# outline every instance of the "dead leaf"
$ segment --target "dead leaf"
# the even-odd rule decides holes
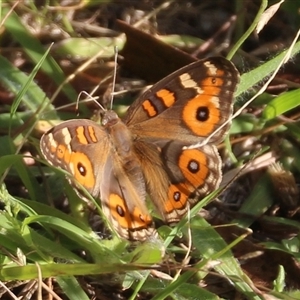
[[[281,1],[276,4],[275,4],[271,6],[267,9],[266,9],[262,15],[260,20],[257,25],[256,30],[255,29],[256,34],[260,34],[259,33],[265,26],[274,15],[276,13],[280,6],[284,1],[285,0],[281,0]]]
[[[142,31],[119,20],[117,23],[121,31],[123,31],[126,35],[127,40],[125,45],[120,53],[124,58],[122,65],[125,69],[129,70],[149,82],[154,83],[182,67],[196,61],[196,58],[180,50],[161,41],[153,36]]]

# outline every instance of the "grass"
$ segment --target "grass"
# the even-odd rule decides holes
[[[121,49],[125,43],[125,35],[110,37],[111,31],[98,37],[80,38],[71,20],[66,12],[55,6],[36,7],[33,2],[27,6],[20,2],[12,12],[10,4],[2,2],[3,37],[17,44],[24,59],[29,66],[17,67],[9,55],[0,55],[0,79],[2,84],[13,96],[7,104],[2,104],[0,119],[0,170],[1,180],[0,197],[1,201],[0,222],[1,295],[17,297],[18,289],[11,284],[17,282],[21,288],[30,282],[37,283],[28,292],[34,292],[37,298],[41,299],[50,294],[56,299],[101,299],[107,295],[129,299],[141,298],[162,299],[207,299],[230,298],[237,294],[249,299],[262,299],[265,295],[286,299],[299,299],[299,288],[291,277],[292,272],[299,272],[297,265],[299,258],[299,222],[297,218],[297,186],[292,184],[283,187],[288,195],[295,189],[294,204],[286,209],[286,204],[274,204],[276,197],[276,181],[265,168],[250,170],[248,174],[260,177],[250,184],[242,181],[246,178],[228,178],[241,186],[242,190],[250,190],[239,206],[236,201],[237,195],[232,191],[225,198],[224,203],[212,201],[220,191],[216,191],[201,201],[173,228],[163,225],[158,228],[161,238],[133,244],[115,237],[108,239],[106,232],[95,232],[91,226],[91,211],[69,185],[64,173],[46,165],[40,157],[39,138],[44,131],[59,121],[75,117],[74,110],[57,110],[61,103],[74,103],[82,86],[91,84],[87,79],[79,87],[74,83],[77,78],[93,78],[97,85],[111,70],[108,66],[115,44]],[[224,162],[231,158],[230,169],[247,166],[264,154],[272,152],[283,169],[282,173],[298,178],[300,169],[299,160],[299,125],[296,121],[299,117],[299,85],[276,96],[262,87],[283,62],[286,55],[293,61],[300,50],[300,42],[296,42],[250,69],[243,72],[237,91],[236,112],[224,152]],[[42,30],[44,26],[57,26],[69,36],[63,43],[45,43],[30,32],[28,24],[23,25],[25,13],[29,13],[37,29]],[[260,10],[255,17],[253,24],[242,24],[249,28],[236,44],[234,60],[239,64],[239,58],[247,59],[242,50],[240,41],[248,40],[263,12],[270,3],[262,1]],[[263,284],[255,278],[256,273],[250,269],[249,265],[259,263],[252,256],[269,258]],[[199,210],[219,203],[218,220],[207,220],[199,215]],[[63,68],[62,59],[67,57],[70,64],[79,55],[83,55],[84,61],[69,72]],[[188,35],[173,35],[170,40],[178,46],[184,39],[186,47],[189,43]],[[79,9],[83,14],[96,7],[95,2],[85,1]],[[90,75],[91,61],[101,60],[97,67],[102,69],[94,75]],[[91,113],[89,106],[80,105],[80,117],[90,117]],[[251,144],[239,154],[236,148],[250,139]],[[228,294],[218,289],[220,284],[231,290]],[[278,14],[290,8],[288,3],[279,8]],[[98,203],[91,198],[91,202],[97,207],[97,214],[102,214]],[[99,7],[104,7],[110,3],[98,1]],[[202,41],[191,37],[193,45]],[[265,229],[278,229],[274,234]],[[56,25],[54,19],[59,17],[61,21]],[[272,280],[268,279],[267,272],[272,273]],[[280,257],[276,262],[274,252]],[[117,109],[121,111],[121,106],[116,103]],[[236,209],[231,208],[232,201]],[[271,262],[276,266],[275,272]]]

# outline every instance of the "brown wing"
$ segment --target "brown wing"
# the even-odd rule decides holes
[[[192,206],[210,193],[218,188],[222,178],[221,169],[221,161],[217,149],[214,145],[206,145],[200,148],[192,149],[183,149],[184,145],[180,142],[176,141],[172,141],[160,148],[139,140],[136,144],[136,152],[142,163],[144,175],[146,179],[147,189],[152,201],[161,215],[167,223],[171,223],[178,222],[191,206]]]
[[[125,118],[125,122],[133,133],[142,138],[150,140],[176,140],[188,143],[198,143],[200,138],[204,138],[213,132],[231,116],[232,110],[233,95],[239,78],[238,72],[232,63],[224,58],[220,57],[213,57],[193,63],[171,74],[156,84],[131,105]],[[223,137],[229,126],[228,124],[214,136],[209,142],[213,143],[219,142]]]
[[[43,135],[40,143],[42,154],[48,162],[69,172],[73,176],[69,179],[73,185],[80,190],[81,186],[88,190],[93,196],[101,200],[103,212],[110,222],[112,226],[121,237],[133,240],[143,240],[155,234],[152,219],[148,212],[145,204],[146,190],[142,170],[140,169],[139,162],[133,159],[130,165],[123,163],[124,159],[112,148],[111,143],[112,136],[108,135],[104,128],[92,121],[83,119],[84,120],[73,120],[67,121],[53,128]]]

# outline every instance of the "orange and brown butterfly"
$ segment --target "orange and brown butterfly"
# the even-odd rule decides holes
[[[131,240],[145,240],[155,234],[154,224],[146,204],[146,195],[149,194],[151,201],[167,224],[178,222],[191,206],[217,188],[222,180],[221,160],[216,146],[224,137],[229,127],[229,120],[232,114],[234,92],[239,79],[238,71],[231,62],[221,57],[214,57],[197,61],[178,70],[160,81],[147,91],[130,106],[122,121],[113,110],[102,111],[101,125],[86,119],[79,119],[66,121],[54,127],[44,134],[40,143],[41,151],[45,159],[51,164],[67,171],[71,174],[74,187],[79,183],[94,197],[100,199],[104,213],[119,236]],[[207,141],[205,139],[217,130],[220,129]],[[192,147],[203,142],[201,147]],[[227,121],[226,125],[220,128]]]

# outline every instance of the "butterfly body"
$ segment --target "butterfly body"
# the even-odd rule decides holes
[[[66,121],[44,134],[41,140],[41,150],[44,157],[53,165],[67,170],[72,176],[75,189],[77,181],[95,197],[101,199],[103,211],[118,234],[124,238],[134,240],[144,240],[155,234],[154,224],[146,206],[146,198],[147,192],[158,211],[167,223],[178,222],[192,205],[218,187],[221,180],[221,161],[215,144],[222,140],[229,126],[225,126],[200,147],[193,147],[210,135],[231,117],[233,95],[238,79],[238,72],[230,62],[220,57],[216,57],[194,63],[179,70],[160,81],[131,105],[123,121],[112,111],[103,111],[101,125],[89,120],[74,120]]]

